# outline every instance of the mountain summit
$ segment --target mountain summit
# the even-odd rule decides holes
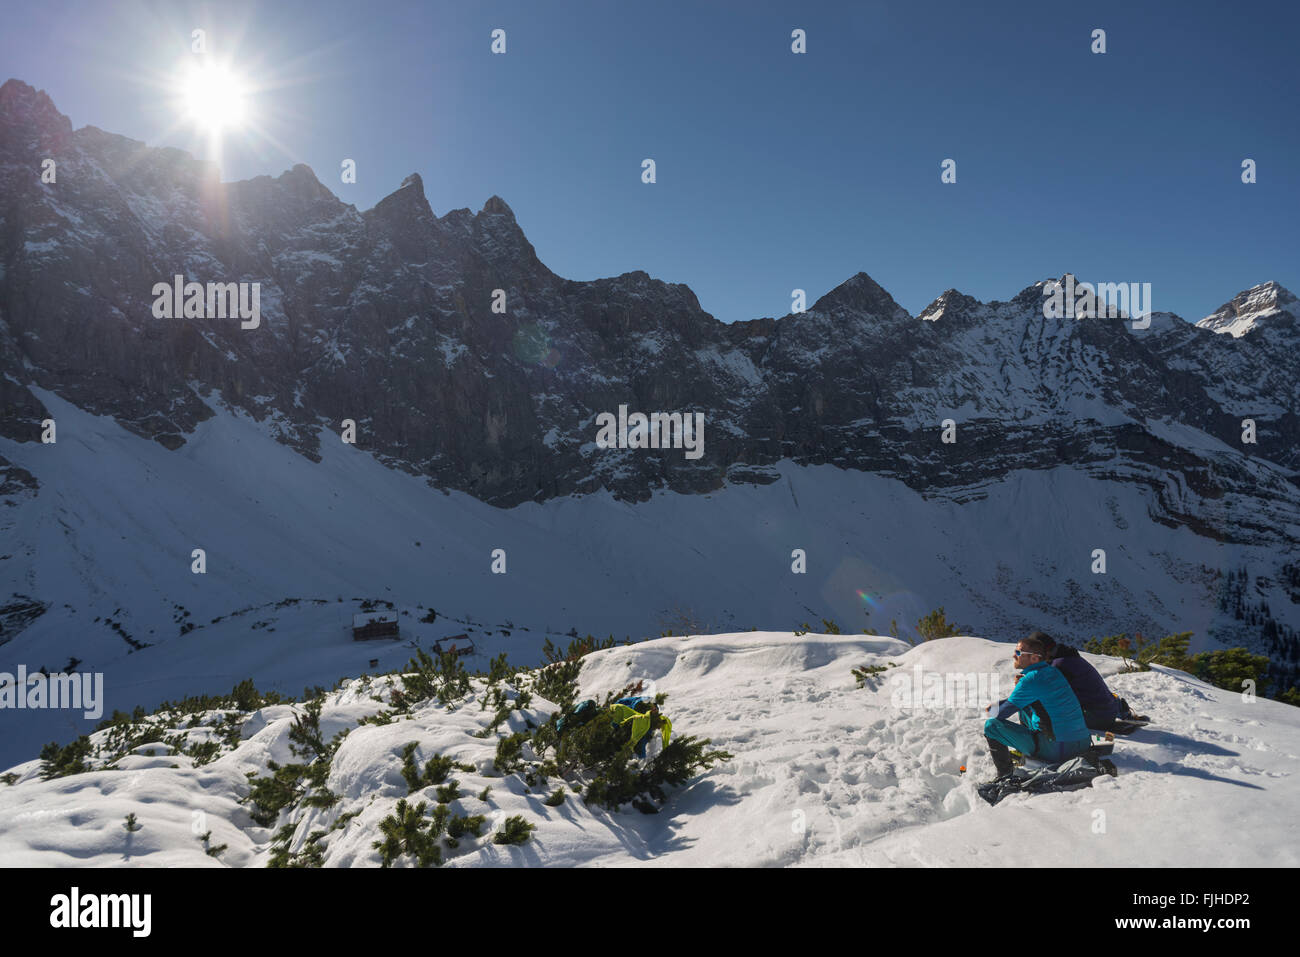
[[[817,300],[812,311],[828,313],[845,311],[887,319],[909,318],[907,311],[897,304],[890,294],[864,272],[859,272]]]
[[[1288,290],[1275,282],[1270,281],[1250,288],[1240,293],[1213,313],[1197,322],[1198,327],[1240,338],[1255,329],[1260,321],[1284,314],[1294,320],[1300,313],[1297,307],[1297,297]]]

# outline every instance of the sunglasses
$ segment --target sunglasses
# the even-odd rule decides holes
[[[1037,653],[1026,651],[1022,651],[1018,649],[1013,652],[1013,657],[1018,658],[1024,655],[1033,655],[1038,656]]]

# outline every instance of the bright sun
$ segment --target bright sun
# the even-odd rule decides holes
[[[182,91],[185,114],[190,121],[214,134],[240,127],[245,117],[245,87],[239,77],[224,66],[206,64],[189,68],[183,79]]]

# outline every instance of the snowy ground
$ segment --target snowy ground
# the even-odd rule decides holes
[[[1007,640],[1039,628],[1076,643],[1101,633],[1193,631],[1192,651],[1210,646],[1212,628],[1222,636],[1233,623],[1215,609],[1222,573],[1252,563],[1271,568],[1277,556],[1268,549],[1226,545],[1151,521],[1154,494],[1144,486],[1098,481],[1073,468],[1010,472],[1005,480],[965,491],[966,503],[924,497],[897,481],[861,472],[779,463],[772,485],[733,485],[706,496],[659,493],[640,505],[617,502],[604,492],[499,510],[459,493],[444,494],[325,433],[318,464],[273,441],[269,426],[221,407],[175,452],[41,391],[59,426],[56,445],[0,440],[0,454],[37,477],[40,489],[7,496],[0,511],[0,604],[20,594],[49,604],[43,615],[0,645],[0,672],[62,670],[75,658],[80,672],[103,672],[109,712],[200,692],[221,693],[250,675],[260,687],[292,692],[362,673],[376,655],[387,670],[409,657],[410,647],[352,646],[345,633],[359,599],[383,599],[413,613],[402,620],[405,643],[479,628],[518,664],[539,664],[542,637],[570,631],[638,639],[659,634],[793,628],[830,618],[846,631],[886,630],[895,617],[904,629],[940,604],[953,622]],[[0,712],[0,764],[16,762],[54,738],[66,742],[88,726],[65,712]],[[1280,621],[1300,608],[1258,582],[1250,600],[1269,600]],[[434,628],[407,627],[429,606],[440,612]],[[1092,574],[1093,549],[1107,549],[1108,574]],[[195,547],[206,552],[206,574],[191,572]],[[506,552],[506,574],[492,573],[493,550]],[[794,549],[804,553],[805,573],[792,571]]]
[[[409,791],[400,773],[402,745],[417,740],[420,763],[437,753],[474,765],[475,772],[454,772],[463,796],[451,804],[454,813],[487,815],[490,830],[448,853],[446,865],[699,865],[1296,866],[1299,862],[1300,710],[1266,699],[1250,701],[1169,670],[1117,675],[1118,660],[1092,657],[1113,688],[1155,724],[1117,743],[1114,759],[1120,774],[1073,793],[1012,797],[991,808],[975,794],[975,784],[991,776],[977,707],[899,707],[900,683],[920,674],[997,675],[1010,690],[1009,645],[968,636],[913,647],[886,637],[748,633],[661,639],[599,652],[584,659],[581,690],[593,696],[641,679],[669,695],[665,710],[679,734],[705,736],[735,756],[676,792],[658,816],[589,808],[572,792],[558,808],[542,804],[550,788],[530,792],[519,777],[494,774],[495,737],[472,737],[490,719],[473,698],[451,711],[433,704],[416,709],[414,720],[357,728],[356,719],[382,707],[358,681],[328,696],[321,720],[323,737],[354,727],[333,758],[327,787],[343,799],[332,808],[301,811],[292,850],[313,830],[325,830],[326,866],[377,866],[378,824]],[[203,768],[150,744],[110,769],[41,782],[36,760],[12,768],[17,783],[0,786],[0,860],[9,865],[260,866],[268,859],[272,830],[255,826],[238,800],[248,789],[244,773],[291,759],[286,736],[294,707],[279,704],[246,716],[239,745]],[[491,829],[517,813],[538,826],[530,841],[517,848],[491,843]],[[512,714],[501,734],[544,720],[553,708],[535,698],[529,710]],[[862,664],[896,664],[859,690],[849,669]],[[202,829],[228,848],[215,858],[206,855],[196,835]],[[122,822],[134,812],[141,829],[128,835]],[[358,814],[336,831],[329,826],[351,811]],[[431,788],[410,799],[434,801]],[[491,784],[486,802],[475,796]]]

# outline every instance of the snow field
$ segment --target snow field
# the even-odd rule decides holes
[[[378,824],[402,798],[434,804],[433,788],[409,795],[400,771],[402,746],[416,740],[418,764],[439,753],[476,768],[450,774],[461,785],[452,813],[488,817],[484,835],[445,852],[445,866],[691,865],[696,866],[992,865],[997,866],[1294,866],[1299,863],[1295,775],[1300,766],[1300,710],[1265,699],[1249,701],[1168,669],[1118,675],[1118,660],[1089,656],[1115,690],[1155,724],[1117,742],[1114,758],[1120,775],[1071,793],[1012,797],[991,808],[976,796],[975,785],[993,774],[982,739],[983,713],[974,708],[897,708],[892,679],[920,665],[925,672],[996,673],[1012,676],[1008,645],[974,637],[944,639],[912,648],[890,637],[746,633],[659,639],[597,652],[585,658],[579,685],[584,696],[597,697],[637,680],[669,695],[665,708],[677,734],[705,737],[734,757],[678,789],[658,816],[588,807],[573,792],[555,809],[542,803],[559,781],[529,790],[518,775],[498,776],[491,766],[498,736],[472,737],[492,718],[474,696],[450,711],[431,702],[389,725],[357,727],[356,720],[383,707],[370,696],[380,686],[362,678],[328,695],[321,719],[322,739],[353,727],[334,757],[326,786],[341,799],[332,809],[302,809],[292,851],[314,830],[326,830],[325,866],[378,866]],[[254,825],[237,799],[248,791],[244,773],[292,760],[287,733],[297,706],[275,704],[246,718],[239,747],[200,769],[184,756],[138,754],[122,759],[117,769],[40,782],[36,760],[16,766],[17,783],[0,787],[0,860],[15,866],[265,865],[273,830]],[[506,817],[519,813],[538,828],[522,846],[494,845],[490,836]],[[535,696],[529,710],[512,712],[500,735],[546,720],[554,707]],[[207,856],[194,831],[199,811],[215,845],[229,844],[218,858]],[[898,664],[859,690],[851,667]],[[134,812],[142,829],[128,835],[121,823]],[[341,815],[355,813],[342,828],[328,831]]]

